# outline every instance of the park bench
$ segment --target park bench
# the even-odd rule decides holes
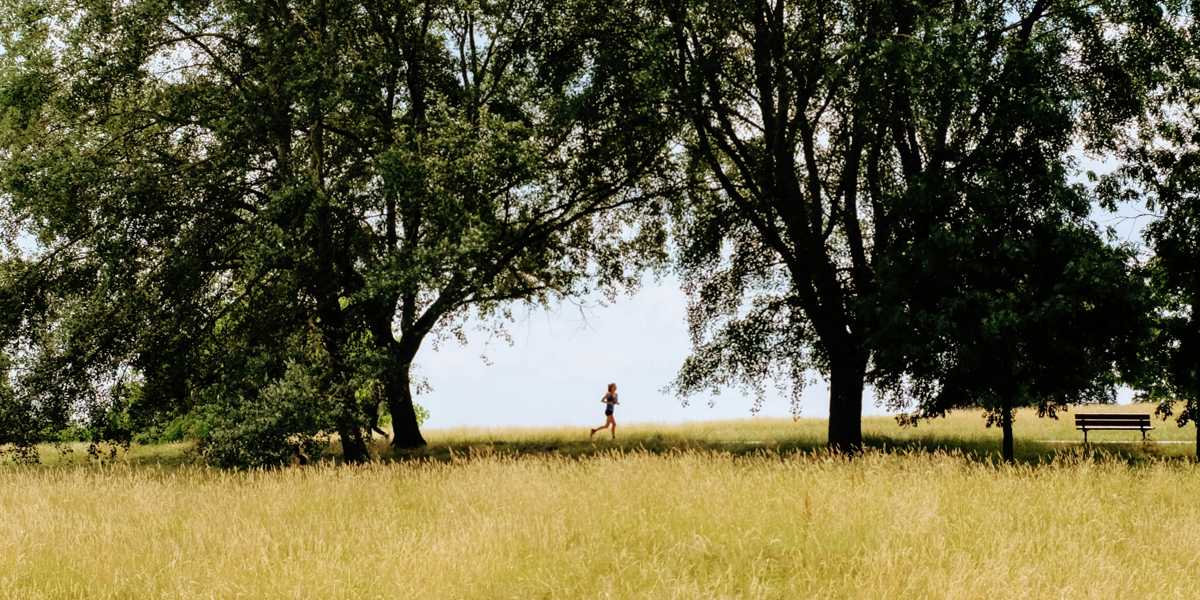
[[[1140,430],[1145,441],[1147,431],[1153,429],[1150,416],[1146,414],[1112,413],[1080,413],[1075,415],[1076,430],[1082,430],[1084,435],[1084,442],[1087,443],[1087,434],[1089,430]]]

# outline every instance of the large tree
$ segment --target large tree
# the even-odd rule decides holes
[[[1132,98],[1115,92],[1129,82],[1118,44],[1137,28],[1119,29],[1113,24],[1137,21],[1150,3],[968,0],[922,2],[758,0],[662,3],[659,10],[674,36],[668,71],[673,100],[689,121],[692,195],[681,211],[682,259],[693,301],[690,317],[696,349],[676,383],[684,394],[727,381],[754,382],[772,374],[791,380],[796,391],[813,368],[829,377],[829,444],[847,451],[861,446],[861,414],[864,383],[883,372],[872,361],[887,339],[894,304],[912,290],[907,281],[890,273],[890,258],[912,251],[913,237],[972,209],[967,189],[996,176],[995,169],[1017,167],[1012,179],[1032,176],[1022,194],[1063,185],[1065,152],[1080,123],[1097,132],[1127,116]],[[1047,214],[1078,213],[1076,199],[1053,193],[1038,198]],[[995,160],[1000,149],[1029,153],[1004,165]]]
[[[618,284],[661,247],[661,232],[641,216],[654,213],[654,175],[661,165],[664,118],[651,85],[623,66],[640,61],[639,22],[583,3],[497,2],[247,2],[14,2],[4,17],[3,185],[12,218],[38,237],[41,250],[24,264],[29,276],[10,280],[6,298],[25,308],[10,318],[9,338],[29,350],[31,368],[64,397],[83,397],[127,368],[168,406],[186,404],[219,379],[228,393],[252,396],[283,374],[310,337],[320,344],[315,392],[332,399],[331,418],[348,460],[367,458],[365,435],[373,410],[355,392],[364,370],[382,385],[399,447],[422,445],[412,399],[411,365],[429,334],[471,315],[493,315],[511,300],[542,301],[579,291],[595,276]],[[627,45],[600,44],[581,34],[593,29],[626,38]]]

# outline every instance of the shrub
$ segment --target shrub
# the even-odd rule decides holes
[[[335,413],[331,401],[319,393],[318,372],[294,360],[289,363],[283,376],[257,394],[240,398],[232,402],[214,402],[208,406],[203,420],[209,424],[208,432],[201,440],[201,452],[206,461],[216,466],[244,468],[279,466],[297,459],[302,462],[319,458],[329,444]]]

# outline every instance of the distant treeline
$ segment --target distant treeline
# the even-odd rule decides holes
[[[861,449],[863,389],[869,385],[910,420],[937,416],[957,407],[980,406],[1004,432],[1004,455],[1013,456],[1012,411],[1029,405],[1050,416],[1067,405],[1112,401],[1117,384],[1134,386],[1184,424],[1200,419],[1200,28],[1195,3],[1134,0],[471,0],[88,1],[3,0],[0,16],[0,446],[28,460],[34,444],[69,438],[103,442],[193,437],[214,465],[270,465],[317,453],[336,438],[345,461],[368,461],[371,434],[389,417],[396,450],[423,445],[412,364],[431,339],[466,335],[469,322],[502,329],[516,304],[544,305],[596,292],[620,296],[649,272],[676,271],[684,282],[694,349],[671,384],[682,398],[733,384],[757,394],[778,383],[796,398],[813,372],[830,381],[829,446],[845,453]],[[1126,244],[1088,218],[1095,206],[1143,215],[1145,246]],[[1107,166],[1104,174],[1081,171],[1085,155]]]

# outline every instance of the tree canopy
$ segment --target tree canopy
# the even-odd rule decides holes
[[[13,262],[6,287],[6,339],[21,347],[21,389],[42,404],[89,401],[120,380],[142,381],[144,404],[185,411],[202,401],[246,407],[287,397],[329,397],[327,406],[260,411],[266,420],[305,416],[302,431],[337,430],[347,459],[363,460],[378,398],[359,391],[376,383],[392,418],[397,448],[422,444],[413,403],[410,367],[424,340],[438,328],[453,328],[466,314],[495,315],[511,300],[538,302],[578,292],[592,281],[620,286],[643,261],[658,259],[663,233],[653,217],[666,180],[660,173],[668,118],[628,64],[644,51],[638,44],[604,45],[580,37],[585,30],[639,38],[620,15],[579,5],[533,2],[313,2],[17,2],[5,21],[4,183],[11,219],[38,237],[38,255]],[[272,391],[280,381],[304,392],[280,395]]]

